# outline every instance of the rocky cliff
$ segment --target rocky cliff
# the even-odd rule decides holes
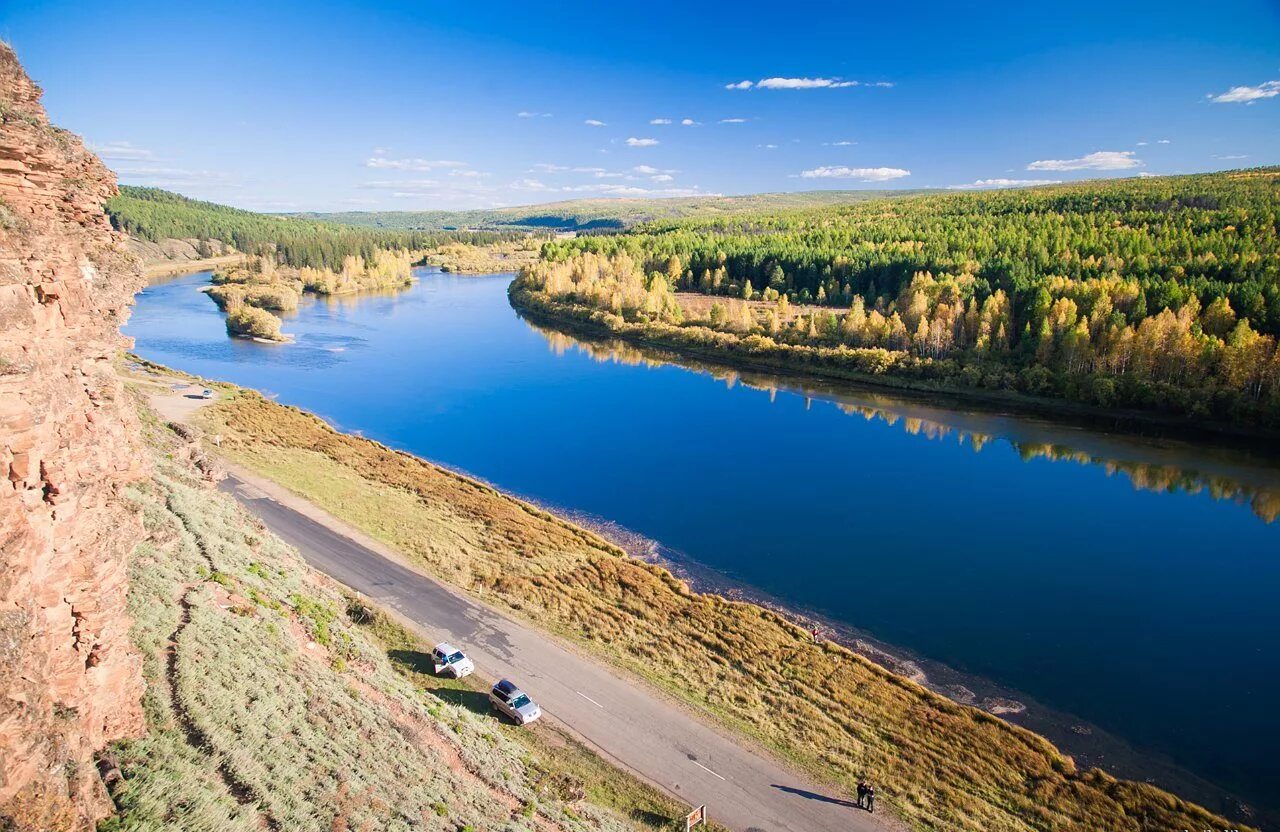
[[[89,829],[112,808],[93,763],[93,753],[109,740],[142,730],[140,661],[130,644],[125,607],[125,559],[141,535],[141,523],[119,498],[122,485],[143,475],[135,414],[111,366],[124,342],[117,330],[141,281],[136,263],[106,219],[101,204],[115,192],[114,177],[78,138],[50,124],[40,102],[40,91],[24,73],[10,47],[0,43],[0,829]]]

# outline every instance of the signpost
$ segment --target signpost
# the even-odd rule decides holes
[[[686,832],[688,832],[698,826],[707,824],[707,809],[705,805],[702,805],[690,812],[686,817]]]

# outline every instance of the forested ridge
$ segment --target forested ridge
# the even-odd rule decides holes
[[[257,213],[188,198],[156,188],[121,186],[119,195],[107,203],[107,211],[115,228],[152,242],[170,238],[179,239],[220,240],[249,255],[273,255],[282,265],[340,270],[347,256],[357,256],[372,264],[378,250],[420,251],[455,242],[481,245],[518,239],[524,235],[517,232],[483,231],[421,231],[398,229],[360,228],[333,223]]]
[[[1100,181],[1024,190],[932,195],[813,209],[680,219],[650,223],[630,234],[551,241],[512,290],[515,301],[555,316],[584,319],[617,332],[718,354],[806,368],[1058,397],[1105,407],[1122,406],[1274,428],[1280,426],[1280,235],[1280,168],[1212,174]]]

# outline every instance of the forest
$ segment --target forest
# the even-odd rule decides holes
[[[977,388],[1059,398],[1105,408],[1120,407],[1272,429],[1280,426],[1280,234],[1280,168],[1211,174],[1098,181],[1022,190],[933,194],[837,206],[658,221],[639,226],[632,233],[548,241],[537,264],[525,270],[511,291],[516,305],[624,335],[730,359],[934,387]]]
[[[359,228],[340,224],[252,212],[188,198],[156,188],[121,186],[120,194],[107,203],[107,211],[115,228],[146,240],[182,239],[219,240],[249,255],[272,255],[285,266],[342,270],[345,258],[356,255],[371,264],[378,250],[420,251],[451,243],[482,245],[518,240],[524,235],[514,231],[421,231],[402,229]]]

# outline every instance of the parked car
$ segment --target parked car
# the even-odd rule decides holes
[[[526,725],[538,719],[541,714],[540,708],[520,689],[513,683],[504,679],[493,686],[489,696],[492,708],[508,716],[519,725]]]
[[[201,397],[204,399],[212,399],[214,396],[213,390],[207,388],[202,390]]]
[[[434,672],[438,675],[449,675],[456,679],[460,679],[474,672],[475,666],[471,659],[460,650],[448,643],[440,643],[434,647],[431,653],[431,657],[434,663]]]

